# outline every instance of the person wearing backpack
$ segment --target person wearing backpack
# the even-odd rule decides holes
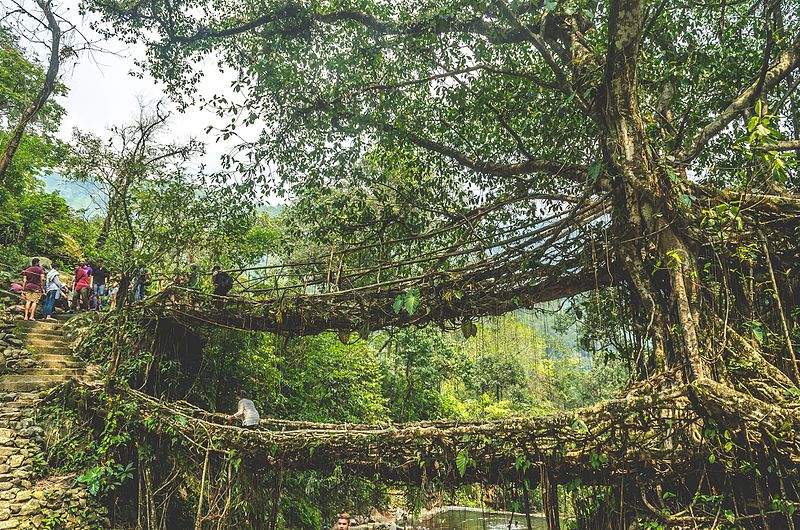
[[[226,272],[221,270],[220,265],[215,265],[212,270],[212,274],[213,294],[219,296],[226,296],[233,286],[233,278]]]

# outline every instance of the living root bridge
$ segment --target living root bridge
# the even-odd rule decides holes
[[[88,412],[103,417],[111,405],[110,394],[136,404],[128,429],[177,436],[181,450],[224,458],[234,454],[242,459],[248,469],[261,472],[276,468],[287,471],[315,470],[323,472],[342,466],[348,473],[406,483],[429,481],[445,486],[471,482],[498,483],[518,478],[530,468],[545,467],[555,483],[566,483],[579,477],[584,484],[606,484],[632,477],[639,481],[673,479],[698,471],[708,460],[720,441],[704,432],[709,423],[740,432],[744,430],[754,443],[769,445],[788,464],[796,462],[800,451],[794,432],[800,429],[799,410],[770,405],[704,378],[692,384],[651,392],[642,387],[639,394],[548,417],[473,423],[457,422],[431,422],[385,425],[325,424],[265,419],[257,431],[222,424],[223,416],[202,411],[184,402],[167,403],[127,387],[118,387],[110,391],[94,386],[65,387],[65,392],[77,390],[87,398]]]
[[[380,289],[368,286],[361,290],[313,294],[305,293],[285,293],[279,297],[260,299],[243,296],[220,296],[175,286],[171,286],[140,306],[148,314],[196,325],[213,325],[238,329],[265,331],[287,335],[312,335],[327,331],[367,333],[391,327],[423,326],[434,322],[453,329],[463,322],[486,316],[503,314],[522,308],[531,308],[540,303],[564,298],[613,285],[612,276],[607,270],[580,270],[568,276],[539,279],[531,284],[496,290],[491,282],[474,284],[446,281],[437,284],[430,278],[418,285],[419,305],[424,309],[415,314],[394,311],[393,304],[398,296],[405,295],[407,288]],[[459,298],[444,293],[459,292]],[[547,271],[555,276],[560,272]]]

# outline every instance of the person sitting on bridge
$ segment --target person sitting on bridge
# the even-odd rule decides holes
[[[351,516],[346,512],[338,515],[336,524],[334,528],[336,530],[349,530],[351,523]]]
[[[243,389],[237,392],[236,396],[238,400],[238,411],[233,415],[225,416],[229,420],[236,418],[242,419],[242,427],[252,429],[256,428],[260,421],[260,416],[253,402],[249,399],[247,394]]]
[[[219,296],[226,296],[233,286],[233,279],[226,271],[222,271],[220,265],[215,265],[212,270],[212,274],[213,294]]]

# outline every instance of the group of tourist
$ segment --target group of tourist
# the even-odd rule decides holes
[[[22,293],[25,301],[23,315],[24,320],[35,320],[37,306],[41,304],[42,316],[47,320],[53,320],[52,314],[57,306],[66,312],[75,312],[92,310],[99,311],[103,308],[104,299],[108,298],[112,308],[116,305],[116,297],[119,290],[119,283],[112,278],[101,257],[92,262],[82,259],[74,269],[71,279],[67,282],[62,281],[61,272],[57,263],[48,268],[43,267],[39,258],[33,258],[31,265],[22,272]],[[150,274],[145,266],[138,264],[131,280],[130,291],[133,301],[138,301],[144,298],[148,287],[151,283]],[[234,283],[233,278],[217,264],[212,269],[211,281],[214,295],[227,296]],[[175,284],[192,289],[200,289],[201,274],[196,264],[192,264],[188,274],[176,273]]]
[[[34,321],[37,307],[41,302],[44,320],[54,320],[52,314],[57,305],[74,312],[85,310],[101,310],[103,297],[110,296],[111,307],[115,306],[118,284],[113,281],[101,258],[90,264],[85,260],[81,260],[75,268],[68,286],[62,281],[60,267],[56,262],[49,268],[42,267],[40,258],[33,258],[31,265],[22,271],[22,293],[24,300],[23,319]],[[236,395],[238,400],[237,413],[225,416],[228,421],[239,420],[244,429],[256,429],[260,422],[260,416],[253,402],[245,391],[239,390]],[[212,271],[213,294],[225,297],[233,286],[233,280],[228,273],[215,266]],[[149,283],[149,275],[145,267],[139,266],[136,270],[133,280],[133,299],[138,300],[144,297],[146,287]],[[200,276],[196,265],[192,265],[187,276],[176,276],[176,284],[191,288],[198,288]],[[350,514],[344,513],[337,517],[335,530],[349,530],[351,523]],[[70,289],[72,293],[72,303],[70,308],[68,302]]]
[[[41,302],[41,312],[45,320],[53,320],[53,313],[56,307],[73,312],[93,310],[98,311],[102,310],[104,297],[109,297],[111,305],[115,304],[118,285],[110,282],[111,278],[102,258],[90,265],[86,260],[81,260],[75,268],[71,279],[67,285],[62,281],[60,267],[56,262],[48,269],[42,267],[40,258],[33,258],[30,266],[24,269],[22,275],[22,294],[24,301],[23,320],[35,320],[37,307]],[[68,303],[70,290],[72,294],[72,304]]]

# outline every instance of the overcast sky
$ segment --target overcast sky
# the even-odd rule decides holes
[[[85,53],[65,71],[61,80],[69,89],[68,96],[58,99],[67,111],[59,136],[68,141],[74,127],[100,135],[105,135],[109,126],[129,122],[138,112],[137,97],[143,97],[147,101],[156,101],[163,96],[163,87],[158,84],[145,72],[142,79],[129,75],[136,67],[134,60],[144,55],[142,47],[130,47],[118,41],[104,41],[97,45],[114,53]],[[219,156],[234,145],[234,140],[215,142],[216,137],[213,131],[209,134],[204,133],[207,126],[223,123],[213,113],[190,107],[185,113],[176,113],[171,120],[171,133],[178,138],[193,136],[207,144],[207,152],[203,160],[208,170],[219,169]],[[215,65],[210,65],[199,89],[204,96],[210,96],[215,93],[228,92],[229,80],[219,74]],[[89,21],[80,17],[77,7],[77,0],[67,0],[58,11],[66,18],[79,24],[81,31],[90,38],[99,38],[89,28]]]

